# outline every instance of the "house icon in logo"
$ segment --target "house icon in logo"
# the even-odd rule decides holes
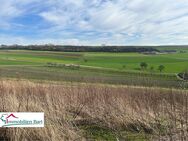
[[[6,123],[8,123],[10,119],[12,119],[19,118],[17,117],[13,114],[11,114],[7,116],[6,119]]]
[[[9,114],[3,114],[0,118],[1,121],[5,123],[3,124],[7,124],[11,119],[19,118],[17,117],[13,114],[7,115]]]

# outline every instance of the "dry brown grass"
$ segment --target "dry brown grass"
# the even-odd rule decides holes
[[[77,84],[62,85],[54,84],[44,84],[34,83],[27,81],[9,81],[0,81],[0,111],[5,112],[45,112],[45,128],[18,128],[0,129],[1,140],[3,138],[7,140],[20,141],[31,141],[35,140],[44,141],[80,140],[85,140],[83,133],[79,128],[80,126],[89,125],[95,125],[107,128],[117,133],[121,133],[121,131],[126,131],[143,132],[154,135],[151,140],[165,139],[163,140],[181,140],[188,141],[188,93],[184,91],[145,88],[102,86],[103,85]]]

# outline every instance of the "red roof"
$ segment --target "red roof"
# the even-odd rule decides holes
[[[5,118],[7,119],[11,117],[17,118],[19,117],[17,117],[13,114],[11,114],[7,117]]]

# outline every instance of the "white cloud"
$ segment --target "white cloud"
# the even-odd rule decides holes
[[[11,28],[11,25],[15,23],[10,22],[15,18],[17,18],[21,16],[22,15],[26,15],[29,9],[29,5],[32,4],[36,3],[40,3],[41,0],[28,0],[30,1],[26,0],[0,0],[0,23],[1,29]],[[22,24],[21,22],[20,25]]]
[[[74,45],[78,45],[91,44],[91,43],[86,41],[82,41],[78,39],[73,38],[65,39],[59,39],[61,38],[55,39],[51,38],[37,39],[29,39],[21,36],[3,35],[1,33],[0,38],[0,43],[6,45],[20,44],[22,45],[39,44],[54,44],[59,45],[57,44],[71,45],[69,44]]]
[[[19,17],[33,11],[35,11],[37,15],[44,19],[49,28],[44,28],[40,29],[40,35],[47,43],[47,40],[55,42],[54,38],[57,38],[56,42],[62,43],[62,40],[73,41],[76,43],[101,44],[103,43],[110,44],[166,44],[174,42],[180,44],[188,44],[187,38],[188,36],[188,0],[157,0],[153,1],[145,0],[74,0],[48,0],[44,1],[40,0],[8,0],[10,1],[0,0],[1,3],[3,3],[0,7],[0,27],[11,27],[12,23],[10,21],[15,18]]]

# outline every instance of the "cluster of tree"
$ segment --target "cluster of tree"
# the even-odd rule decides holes
[[[146,62],[142,62],[141,61],[140,66],[142,70],[146,70],[148,68],[148,64]],[[159,65],[157,69],[158,70],[161,72],[164,71],[165,67],[164,65]],[[150,70],[153,71],[154,69],[153,65],[152,67],[151,65]]]
[[[160,52],[160,51],[152,47],[148,46],[147,47],[141,46],[74,46],[52,45],[30,45],[26,46],[18,45],[13,45],[9,46],[5,45],[1,45],[0,48],[1,49],[5,49],[20,50],[18,49],[25,50],[31,50],[48,51],[55,51],[72,52],[140,52],[138,53],[147,52]]]

